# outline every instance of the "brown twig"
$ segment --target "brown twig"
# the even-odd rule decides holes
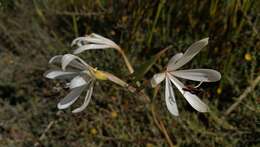
[[[252,28],[253,31],[256,35],[258,39],[260,39],[258,31],[256,27],[251,20],[248,15],[244,12],[243,11],[243,15],[247,22]]]
[[[75,16],[86,16],[84,17],[96,16],[104,14],[103,12],[99,12],[95,13],[94,12],[90,13],[82,12],[76,12],[64,11],[50,10],[41,10],[45,13],[51,13],[55,15],[60,15]]]
[[[242,12],[243,16],[249,25],[251,26],[253,31],[256,35],[259,40],[260,38],[258,31],[258,30],[251,20],[250,18],[245,11],[243,11],[240,1],[238,2],[239,8],[239,10]]]
[[[159,143],[163,141],[164,140],[161,140],[157,138],[144,138],[132,139],[120,138],[105,136],[98,135],[100,136],[95,136],[98,138],[105,141],[110,141],[123,142],[132,143],[130,144],[135,143],[139,144],[152,143]]]
[[[53,125],[55,122],[54,120],[50,121],[49,123],[39,138],[39,141],[41,141],[45,138],[46,134]],[[40,145],[39,142],[37,142],[33,145],[35,146],[39,146]]]
[[[54,123],[57,121],[53,120],[52,121],[51,120],[45,129],[42,133],[38,140],[39,141],[38,143],[37,141],[34,145],[36,147],[40,145],[41,144],[39,142],[42,141],[46,136],[46,134],[54,124]]]
[[[170,147],[174,147],[174,145],[170,138],[166,129],[163,123],[158,116],[157,114],[156,116],[155,108],[153,107],[155,107],[152,103],[151,105],[151,110],[154,121],[156,125],[163,134],[165,136],[166,140]]]
[[[255,78],[251,84],[252,85],[249,85],[243,93],[238,97],[237,101],[230,106],[226,111],[224,114],[226,116],[230,114],[234,109],[236,109],[237,106],[241,103],[243,99],[245,99],[250,92],[252,92],[260,81],[260,76],[259,76]]]

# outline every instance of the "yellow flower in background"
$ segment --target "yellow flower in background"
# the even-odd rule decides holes
[[[93,127],[90,131],[90,132],[92,135],[96,135],[97,134],[97,130],[94,128]]]
[[[244,56],[245,60],[247,61],[251,61],[252,60],[252,56],[248,51]]]
[[[114,118],[116,118],[118,115],[116,111],[112,111],[111,113],[111,117]]]
[[[222,92],[222,89],[223,88],[219,87],[217,89],[217,93],[219,96]]]
[[[147,142],[146,147],[154,147],[154,145],[150,143],[148,143]]]
[[[122,18],[122,22],[125,23],[127,22],[128,18],[128,16],[123,16]]]

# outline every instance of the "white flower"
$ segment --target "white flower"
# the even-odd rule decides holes
[[[116,43],[109,39],[97,34],[93,33],[89,35],[88,35],[85,37],[79,37],[73,40],[71,45],[73,46],[76,45],[79,47],[75,50],[74,49],[74,54],[78,54],[88,50],[104,49],[113,48],[117,50],[122,56],[128,69],[130,73],[133,73],[134,71],[129,61],[124,52]]]
[[[172,85],[172,84],[182,93],[184,97],[193,108],[200,112],[207,112],[208,110],[208,106],[203,102],[194,94],[190,92],[185,90],[186,86],[177,79],[177,77],[179,78],[191,80],[195,81],[199,81],[200,83],[197,87],[203,82],[214,82],[220,80],[221,76],[221,75],[218,71],[210,69],[197,69],[181,70],[177,70],[187,63],[196,55],[200,52],[202,48],[206,46],[208,43],[208,38],[206,38],[196,42],[189,47],[183,55],[183,53],[179,53],[172,57],[169,62],[167,66],[167,68],[165,72],[156,74],[154,75],[151,81],[151,85],[154,87],[158,85],[160,83],[165,79],[165,99],[167,108],[170,112],[172,114],[176,116],[180,115],[179,114]]]
[[[70,54],[65,54],[67,55],[62,55],[54,56],[54,57],[50,59],[49,63],[60,63],[63,69],[59,69],[49,70],[45,72],[44,76],[50,79],[63,79],[72,80],[67,84],[71,91],[68,95],[59,102],[57,106],[60,109],[65,109],[71,106],[80,96],[82,92],[86,89],[86,94],[84,102],[81,106],[71,112],[75,113],[83,111],[88,105],[90,101],[93,91],[94,84],[96,80],[109,80],[123,87],[128,87],[128,84],[123,81],[115,76],[107,72],[98,70],[92,67],[86,63],[80,58],[74,55]]]

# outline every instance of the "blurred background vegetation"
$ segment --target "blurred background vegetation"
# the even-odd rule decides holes
[[[169,146],[170,142],[177,146],[260,146],[260,86],[256,82],[253,90],[252,84],[260,73],[260,38],[259,34],[260,24],[260,0],[182,0],[137,0],[133,1],[119,0],[0,0],[0,146],[87,146]],[[136,79],[132,84],[146,84],[153,74],[162,70],[171,56],[178,52],[183,51],[194,42],[205,37],[210,36],[209,45],[184,68],[211,68],[220,71],[223,79],[218,83],[203,84],[202,87],[206,92],[199,97],[208,104],[211,109],[211,113],[199,113],[192,109],[181,95],[177,93],[177,100],[181,117],[176,118],[168,112],[165,105],[163,87],[161,86],[156,96],[156,91],[150,88],[145,88],[147,94],[153,97],[152,103],[144,103],[136,96],[108,82],[98,82],[95,87],[93,96],[89,106],[82,112],[78,114],[72,114],[70,109],[60,112],[56,107],[57,103],[68,91],[60,81],[52,81],[44,78],[43,73],[49,68],[48,61],[54,55],[72,52],[70,43],[75,37],[87,35],[94,32],[103,35],[113,40],[123,48],[137,72],[148,71],[142,67],[146,61],[155,61],[152,57],[167,46],[172,45],[172,47],[162,54],[155,62],[150,62],[151,67],[148,72],[142,72],[140,79]],[[113,73],[126,80],[131,81],[122,60],[116,51],[112,50],[104,51],[90,51],[81,55],[87,62],[102,69]],[[232,111],[227,112],[234,103],[238,104]],[[157,118],[152,114],[151,107],[155,108]],[[238,100],[242,93],[246,93],[242,100]],[[79,100],[74,106],[79,105],[83,102]]]

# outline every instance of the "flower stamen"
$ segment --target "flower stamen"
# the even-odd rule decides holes
[[[203,82],[202,80],[198,85],[194,86],[194,88],[197,88],[201,86]]]

